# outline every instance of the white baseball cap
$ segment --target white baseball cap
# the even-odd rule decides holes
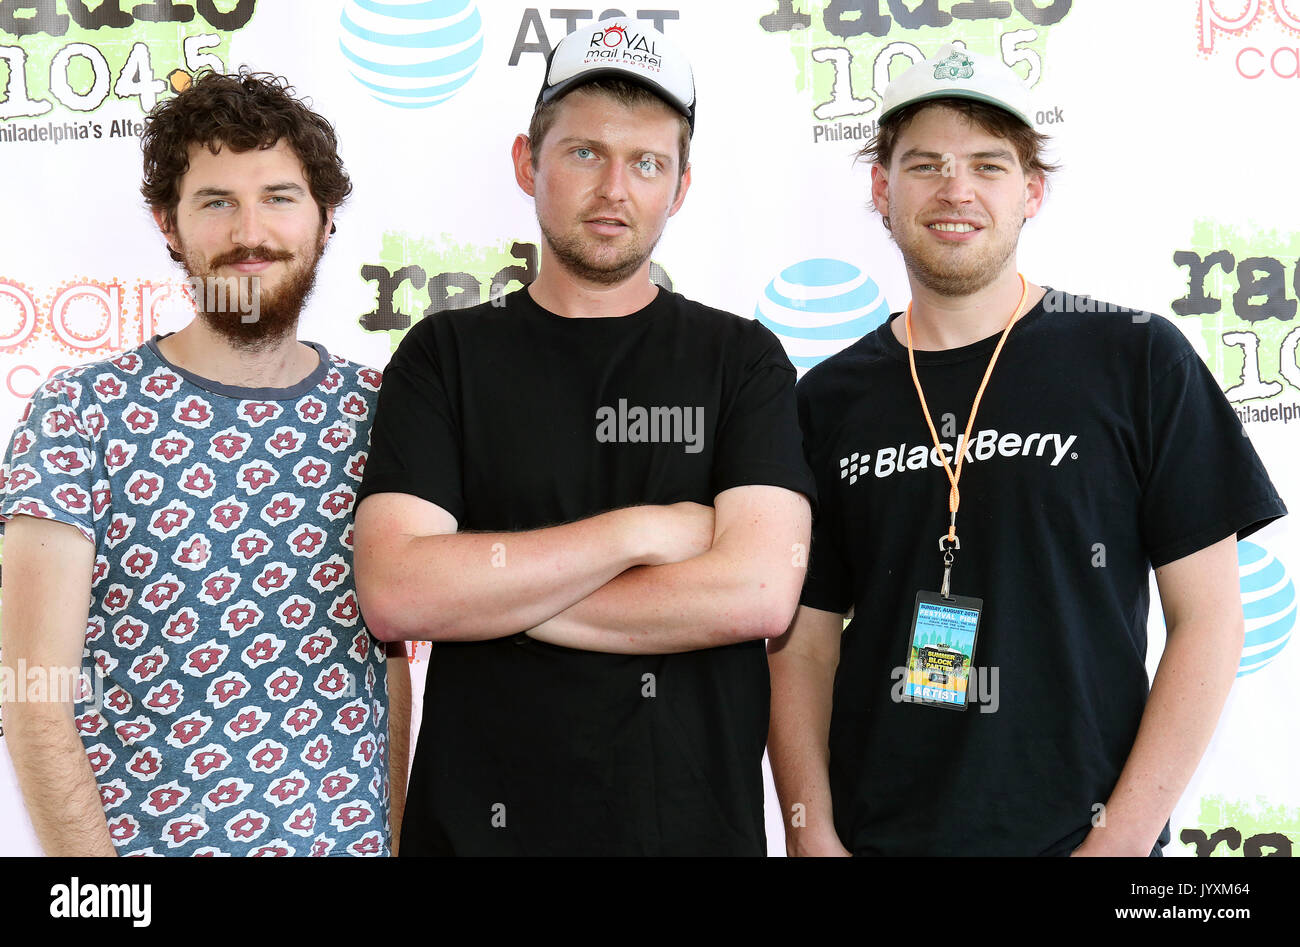
[[[685,56],[649,23],[625,17],[613,17],[571,32],[557,44],[548,59],[544,81],[537,100],[539,104],[557,99],[580,85],[603,76],[620,76],[647,87],[687,118],[693,133],[696,103],[692,69]]]
[[[881,122],[898,110],[914,102],[944,98],[965,98],[984,102],[1005,110],[1032,127],[1030,93],[1024,83],[1012,69],[996,59],[976,54],[951,44],[944,44],[934,56],[911,67],[885,89]]]

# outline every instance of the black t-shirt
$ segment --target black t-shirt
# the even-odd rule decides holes
[[[400,492],[422,497],[451,512],[462,531],[521,531],[570,522],[631,504],[711,503],[717,494],[735,486],[765,483],[813,496],[812,478],[802,458],[793,390],[795,374],[775,335],[754,321],[715,311],[664,290],[643,310],[618,318],[567,318],[545,311],[522,289],[503,302],[440,314],[411,328],[385,371],[360,500],[371,493]],[[768,718],[769,682],[762,641],[671,655],[627,656],[582,652],[533,641],[522,634],[486,642],[433,645],[401,843],[403,854],[764,854],[762,761]]]
[[[1151,314],[1046,312],[1041,302],[1012,329],[981,403],[962,473],[952,593],[984,599],[972,667],[984,669],[987,699],[962,711],[897,701],[917,591],[937,592],[943,574],[938,538],[947,532],[949,486],[915,393],[906,353],[887,324],[809,372],[796,388],[807,456],[816,478],[820,504],[802,604],[854,615],[842,638],[830,734],[830,778],[837,832],[847,848],[861,854],[1066,854],[1087,835],[1096,804],[1105,804],[1130,751],[1147,697],[1146,655],[1150,565],[1162,566],[1235,533],[1244,537],[1286,511],[1236,416],[1202,361],[1172,323]],[[942,442],[952,448],[965,429],[974,396],[997,341],[995,336],[955,350],[916,353],[918,373]]]

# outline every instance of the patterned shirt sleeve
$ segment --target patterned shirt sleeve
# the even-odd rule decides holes
[[[104,471],[104,458],[98,439],[105,426],[105,415],[97,400],[85,390],[85,380],[74,370],[47,381],[29,400],[11,438],[0,469],[0,524],[19,514],[56,520],[76,527],[91,543],[96,543],[107,508],[109,486]]]

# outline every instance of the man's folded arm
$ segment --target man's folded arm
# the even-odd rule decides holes
[[[3,642],[3,660],[16,687],[25,687],[35,674],[46,684],[38,699],[15,700],[20,694],[7,695],[2,711],[7,742],[31,822],[45,854],[52,856],[111,856],[116,854],[95,779],[74,722],[74,689],[84,650],[95,547],[73,525],[19,514],[6,522],[3,572],[4,608],[0,615],[0,638]],[[15,673],[21,660],[26,673]],[[22,698],[38,698],[36,690]]]
[[[695,503],[622,508],[563,525],[512,533],[458,533],[456,517],[432,502],[405,493],[376,493],[365,498],[357,507],[355,535],[356,586],[367,625],[379,640],[477,641],[507,636],[530,629],[576,603],[632,566],[680,561],[707,549],[713,534],[713,511]]]
[[[673,653],[777,636],[786,630],[795,611],[806,568],[811,515],[808,499],[792,490],[768,485],[746,485],[725,490],[715,498],[715,536],[709,549],[696,557],[671,564],[631,569],[528,633],[540,641],[578,649],[615,653]]]

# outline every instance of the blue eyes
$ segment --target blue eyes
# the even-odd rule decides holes
[[[224,209],[229,206],[233,206],[232,202],[227,199],[214,199],[207,202],[202,205],[202,209]],[[277,204],[293,204],[295,199],[282,195],[269,195],[265,200],[266,203]]]
[[[644,177],[649,178],[657,176],[661,170],[657,159],[648,155],[632,163],[631,167]],[[593,149],[579,146],[573,149],[572,153],[576,159],[584,163],[598,160],[599,156]]]

